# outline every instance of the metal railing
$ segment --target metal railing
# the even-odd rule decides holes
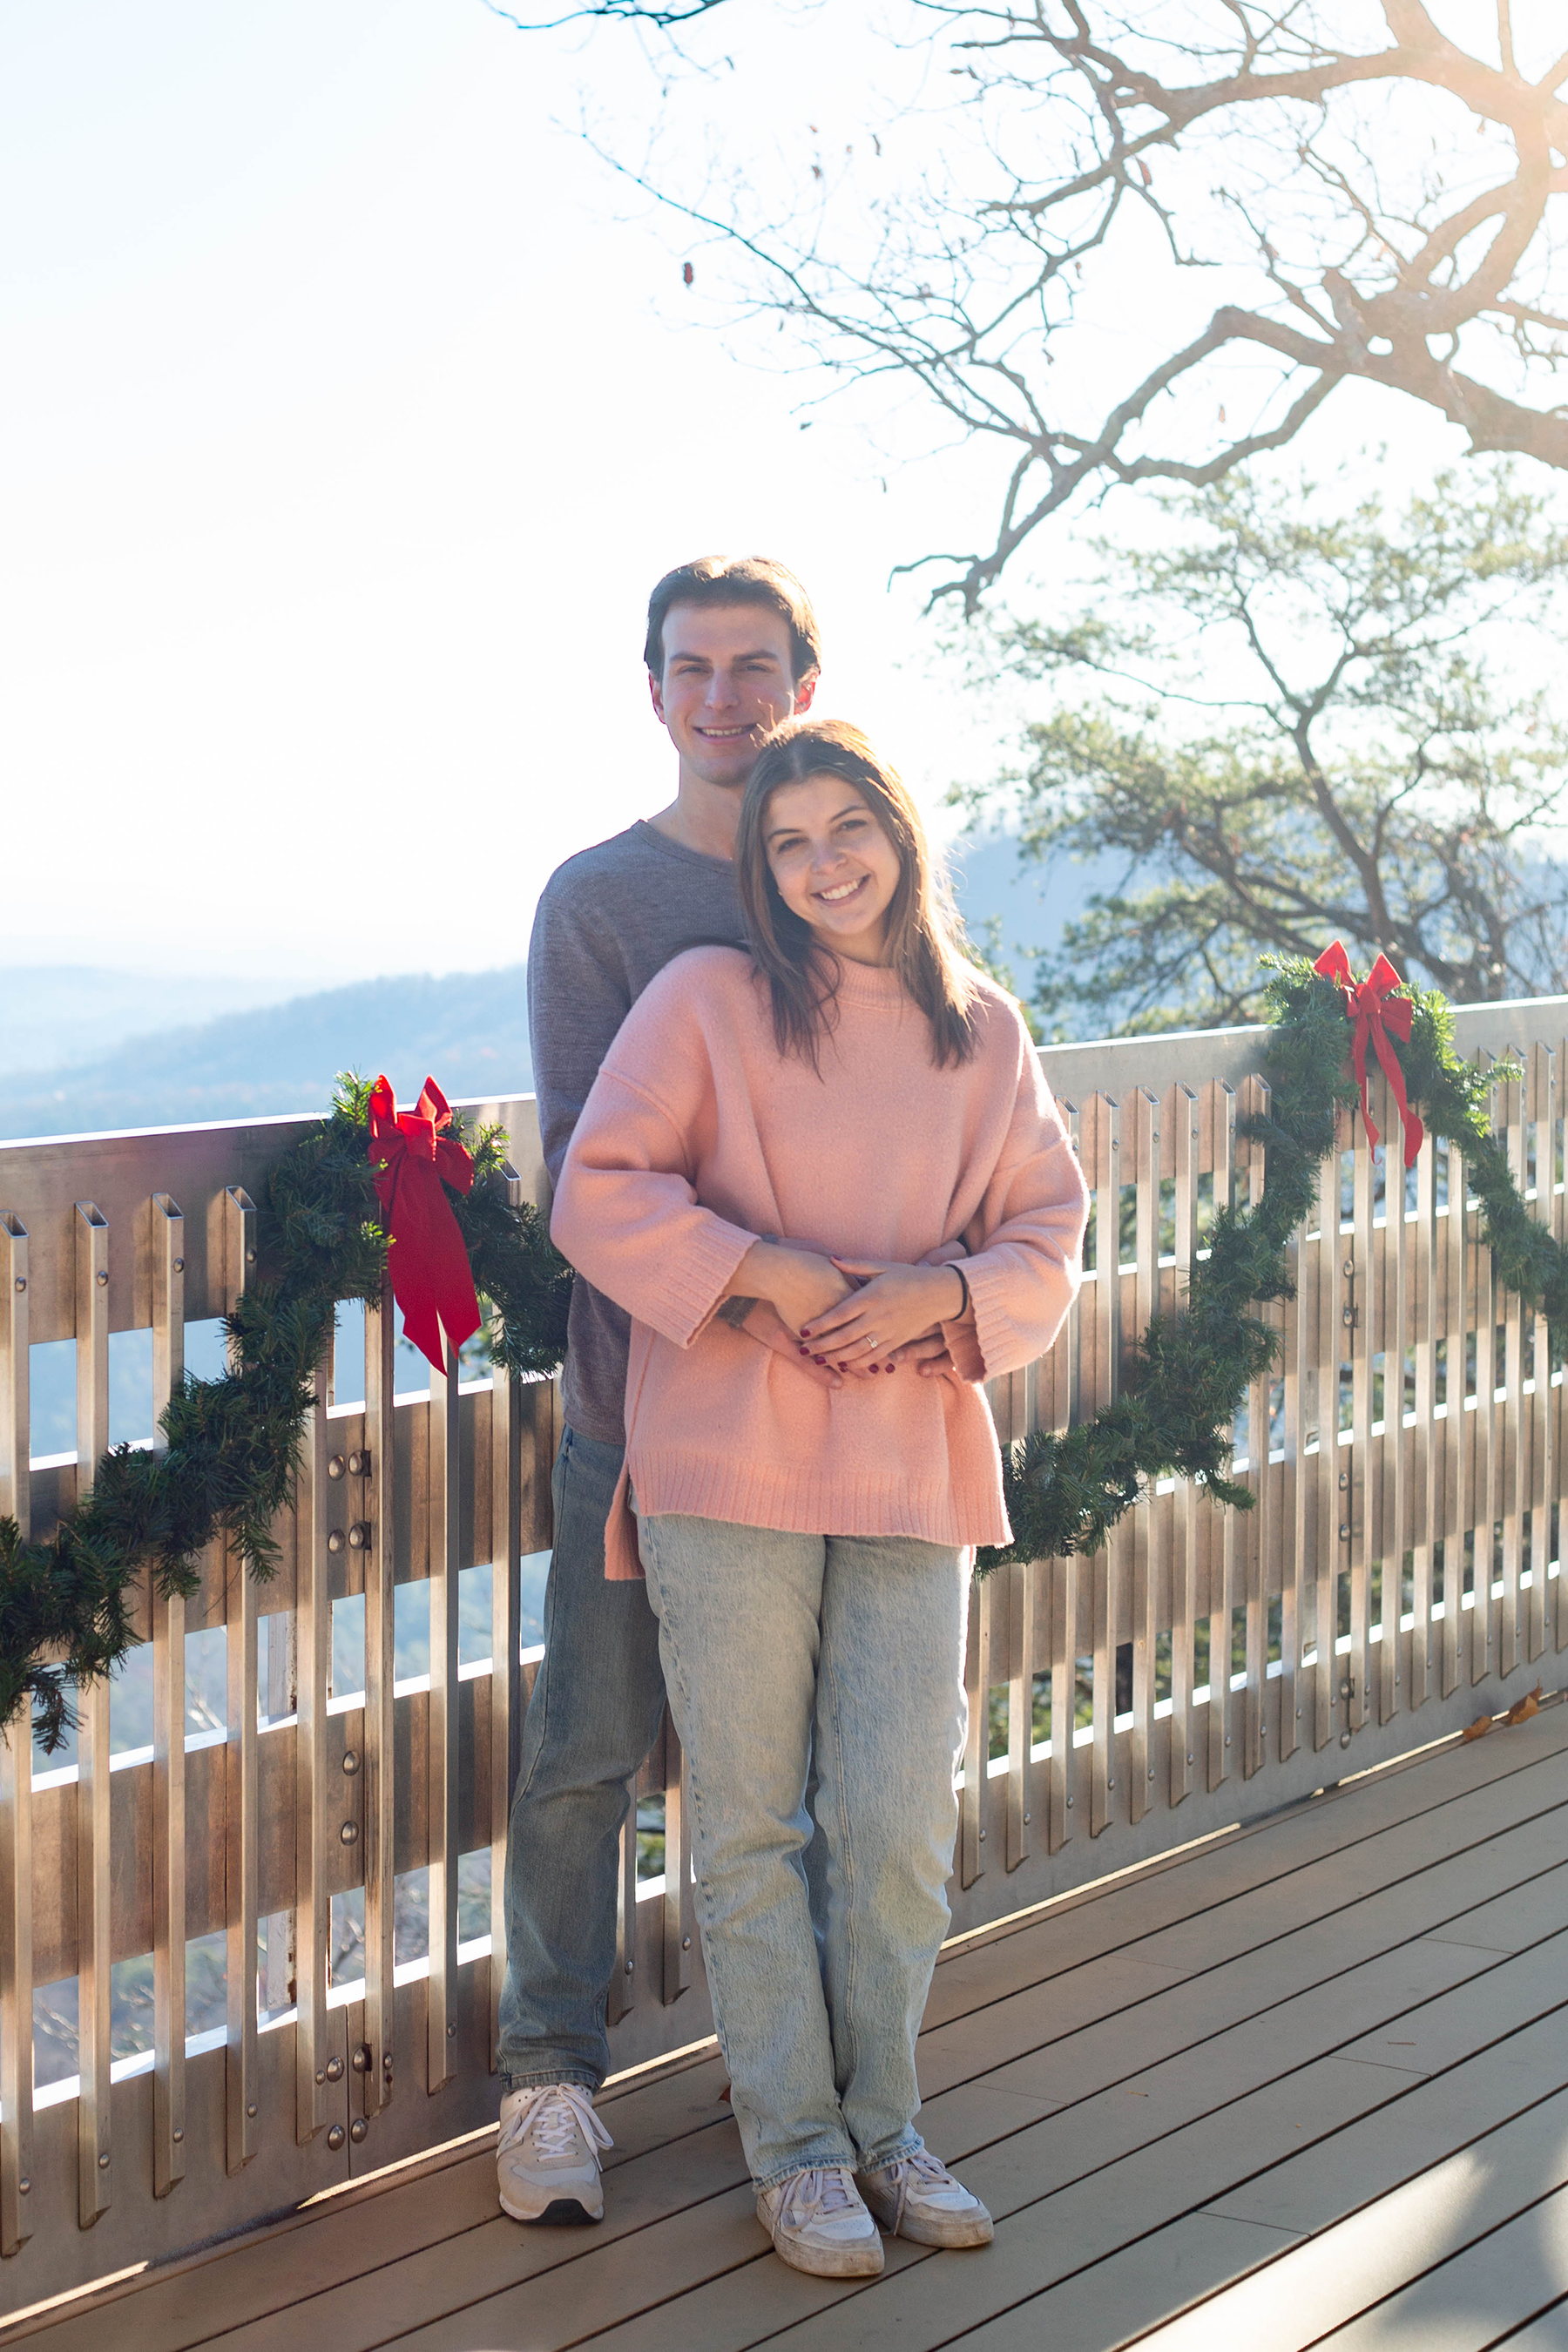
[[[137,1626],[149,1723],[118,1735],[119,1682],[86,1696],[73,1759],[51,1763],[16,1734],[0,1747],[0,2313],[202,2242],[490,2120],[507,1805],[534,1662],[523,1619],[547,1553],[558,1403],[552,1384],[464,1378],[460,1364],[401,1394],[389,1302],[322,1365],[275,1581],[260,1585],[216,1545],[189,1601],[142,1601]],[[1457,1159],[1430,1136],[1392,1216],[1360,1125],[1321,1171],[1322,1214],[1298,1234],[1278,1373],[1254,1386],[1237,1440],[1257,1508],[1227,1513],[1185,1485],[1163,1485],[1126,1517],[1102,1554],[1004,1570],[973,1589],[954,1931],[967,1930],[1421,1746],[1521,1696],[1568,1638],[1557,1568],[1563,1400],[1539,1319],[1495,1287]],[[182,1368],[190,1328],[230,1309],[256,1261],[256,1208],[268,1168],[305,1124],[289,1120],[0,1146],[0,1507],[39,1537],[83,1488],[109,1438],[111,1352],[119,1334],[151,1333],[151,1428]],[[1157,1307],[1176,1307],[1215,1206],[1256,1195],[1262,1171],[1237,1121],[1266,1100],[1256,1029],[1047,1049],[1046,1072],[1069,1116],[1095,1202],[1083,1292],[1050,1357],[991,1389],[1003,1436],[1087,1418],[1114,1395],[1123,1349]],[[677,1741],[668,1727],[642,1773],[623,1847],[610,2032],[616,2066],[636,2065],[709,2033]],[[1500,1060],[1493,1114],[1537,1215],[1562,1237],[1565,999],[1461,1012],[1461,1050]],[[34,1447],[29,1350],[74,1341],[77,1453]],[[531,1099],[475,1106],[506,1128],[521,1192],[544,1191]],[[191,1712],[197,1652],[207,1661],[204,1708]]]

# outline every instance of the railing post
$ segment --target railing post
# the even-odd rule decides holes
[[[379,1302],[366,1306],[364,1325],[365,1449],[370,1460],[360,1467],[372,1535],[364,1553],[365,1670],[363,1801],[365,1971],[363,2110],[373,2117],[391,2101],[395,2080],[395,1318],[389,1279],[384,1276]]]
[[[111,2203],[110,2087],[110,1690],[108,1676],[100,1676],[79,1693],[77,1832],[79,2028],[79,2221],[89,2228]],[[77,1373],[77,1500],[85,1500],[108,1443],[109,1231],[107,1221],[92,1203],[78,1202],[75,1212]]]
[[[1122,1175],[1120,1106],[1102,1094],[1095,1098],[1097,1146],[1094,1190],[1096,1233],[1096,1411],[1114,1402],[1119,1392],[1121,1336],[1120,1218]],[[1110,1796],[1115,1785],[1115,1740],[1116,1654],[1122,1620],[1123,1561],[1127,1530],[1119,1524],[1093,1562],[1093,1663],[1090,1833],[1098,1837],[1111,1821]]]
[[[426,2087],[433,2095],[453,2074],[451,2043],[458,2031],[455,2013],[458,1887],[459,1543],[460,1539],[459,1369],[458,1355],[442,1333],[443,1369],[431,1368],[428,1427],[429,1460],[429,1686],[426,1766],[427,1775],[429,1964],[427,1996]]]
[[[32,1727],[30,1700],[0,1732],[0,2256],[15,2255],[32,2232],[33,2032]],[[0,1214],[0,1511],[16,1521],[22,1539],[31,1537],[28,1233],[16,1216]]]
[[[226,1684],[226,2168],[236,2176],[255,2154],[258,2142],[258,2005],[257,1980],[259,1878],[259,1790],[258,1657],[258,1605],[255,1578],[236,1547],[225,1540]],[[226,1311],[232,1315],[253,1278],[257,1261],[257,1210],[243,1188],[227,1187],[222,1200],[223,1291]]]
[[[154,1591],[150,1596],[154,1689],[153,1831],[154,2104],[153,2130],[154,2195],[166,2196],[185,2174],[185,1947],[186,1943],[185,1602],[183,1595]],[[167,1192],[151,1199],[153,1297],[153,1403],[155,1451],[166,1451],[168,1440],[160,1424],[184,1371],[184,1234],[183,1214]]]

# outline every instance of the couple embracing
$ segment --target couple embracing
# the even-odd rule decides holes
[[[707,559],[669,573],[653,592],[645,653],[654,708],[679,760],[675,802],[557,870],[542,898],[530,954],[530,1013],[555,1242],[580,1274],[573,1297],[543,1658],[529,1707],[509,1845],[500,2168],[501,2206],[525,2221],[599,2219],[605,1990],[614,1963],[616,1857],[626,1792],[668,1703],[690,1771],[695,1896],[716,2023],[761,2220],[785,2261],[823,2276],[879,2272],[882,2230],[944,2247],[984,2244],[992,2221],[917,2133],[916,2036],[945,1925],[965,1715],[963,1666],[972,1548],[1007,1540],[997,1444],[981,1384],[1048,1348],[1073,1297],[1087,1207],[1084,1183],[1016,1003],[967,961],[933,873],[917,810],[895,772],[855,728],[809,716],[820,661],[815,621],[800,583],[770,561]]]

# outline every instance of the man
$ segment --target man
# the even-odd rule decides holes
[[[504,2085],[498,2160],[501,2208],[522,2221],[598,2220],[605,2210],[598,2152],[610,2142],[590,2103],[608,2067],[603,2000],[615,1963],[618,1846],[629,1780],[657,1737],[664,1696],[656,1621],[640,1583],[605,1582],[603,1532],[623,1454],[627,1318],[580,1279],[574,1287],[563,1384],[565,1428],[553,1475],[555,1539],[545,1600],[545,1652],[528,1711],[510,1830],[506,1895],[508,1970],[501,2000],[499,2062]],[[804,588],[783,566],[762,558],[701,559],[665,575],[651,595],[645,653],[653,708],[678,753],[677,797],[655,816],[570,859],[550,877],[536,915],[529,958],[529,1019],[544,1154],[553,1181],[601,1062],[633,1002],[668,960],[699,941],[744,941],[731,862],[742,793],[768,732],[811,704],[820,667],[816,624]],[[749,1334],[784,1353],[795,1371],[837,1384],[837,1375],[806,1365],[770,1307],[735,1302]]]

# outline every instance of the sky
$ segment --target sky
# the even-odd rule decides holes
[[[0,964],[88,963],[264,982],[278,993],[381,973],[491,968],[522,957],[536,893],[556,862],[670,797],[673,756],[650,715],[638,656],[647,588],[668,565],[708,548],[765,550],[793,564],[816,597],[827,654],[818,709],[865,724],[904,769],[941,834],[947,786],[993,771],[1010,715],[966,705],[932,649],[916,584],[889,581],[900,558],[974,541],[995,507],[995,463],[874,397],[818,405],[825,378],[766,363],[754,332],[739,360],[714,324],[724,257],[611,173],[581,137],[584,126],[633,162],[651,144],[700,188],[706,158],[767,153],[773,185],[806,184],[810,156],[840,154],[910,96],[931,101],[925,64],[880,38],[879,0],[735,0],[703,28],[708,69],[664,81],[630,30],[521,35],[479,0],[281,0],[245,11],[195,0],[85,0],[6,12],[0,64],[0,195],[9,355],[0,391],[7,479],[0,614],[11,677],[0,710],[5,796]],[[1404,464],[1425,471],[1455,440],[1408,406],[1336,415],[1335,434],[1395,435]],[[1104,323],[1112,374],[1150,322],[1135,305]]]
[[[69,8],[8,12],[0,136],[0,211],[9,220],[6,518],[5,913],[0,963],[78,961],[297,979],[492,966],[522,956],[535,895],[555,862],[671,797],[673,756],[649,713],[638,657],[647,588],[668,565],[713,546],[775,551],[814,589],[828,652],[822,703],[879,733],[932,806],[963,761],[963,727],[919,652],[918,593],[887,591],[891,563],[926,538],[957,486],[906,471],[881,487],[886,459],[855,422],[799,418],[800,380],[737,364],[683,302],[679,241],[626,194],[577,135],[585,115],[634,132],[662,101],[634,36],[520,36],[475,0],[276,0],[248,12],[172,0],[136,9],[89,0]],[[791,131],[826,28],[817,10],[756,12],[744,79]],[[732,102],[703,85],[698,110]]]

